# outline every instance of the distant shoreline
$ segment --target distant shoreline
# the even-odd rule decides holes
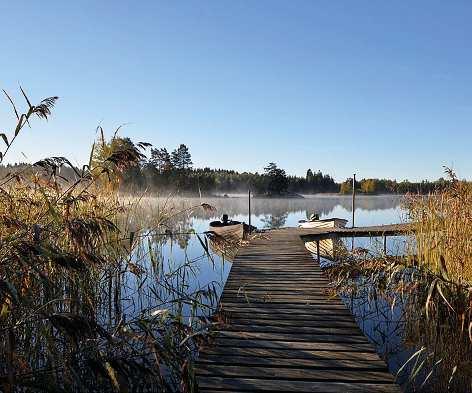
[[[187,198],[196,199],[200,198],[205,199],[205,198],[222,199],[244,199],[249,197],[247,193],[205,194],[199,195],[198,193],[184,194],[180,194],[168,192],[164,193],[159,193],[151,192],[144,197],[149,198],[149,197],[166,198]],[[335,198],[352,199],[352,194],[326,193],[316,193],[314,194],[298,194],[298,196],[285,196],[251,195],[251,199],[264,200],[264,199],[271,200],[296,200],[322,198]],[[378,194],[364,194],[358,193],[356,195],[356,199],[365,198],[375,198],[396,197],[401,198],[406,196],[407,194],[388,193]],[[136,195],[128,192],[124,192],[120,195],[127,197]]]

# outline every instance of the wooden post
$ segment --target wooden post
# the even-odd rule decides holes
[[[383,237],[383,241],[384,245],[383,243],[384,253],[386,256],[387,252],[387,237],[385,234]]]
[[[251,222],[251,192],[252,191],[248,190],[248,215],[249,229],[249,233],[250,235],[252,231]]]
[[[317,261],[319,265],[320,263],[320,245],[319,240],[320,239],[316,240],[317,252]]]
[[[353,174],[352,189],[352,225],[353,229],[355,225],[355,188],[356,178],[356,174]]]

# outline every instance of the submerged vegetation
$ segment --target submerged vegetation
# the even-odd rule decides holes
[[[140,198],[121,200],[118,193],[124,175],[145,158],[146,143],[135,143],[115,137],[107,142],[101,129],[100,138],[94,145],[89,163],[79,170],[63,157],[53,157],[42,160],[25,170],[6,174],[0,181],[0,387],[3,392],[26,391],[132,391],[138,389],[149,391],[194,391],[192,363],[199,342],[205,338],[216,299],[215,284],[190,289],[187,282],[193,273],[193,260],[186,259],[171,267],[163,263],[160,253],[161,233],[172,234],[169,224],[175,216],[197,209],[212,210],[211,206],[204,204],[183,209],[174,208],[171,202],[154,210],[151,216],[141,217]],[[1,134],[5,147],[0,156],[4,158],[25,125],[32,125],[34,117],[48,119],[58,97],[47,98],[34,107],[22,90],[28,109],[22,115],[8,94],[17,122],[11,135]],[[202,246],[209,252],[207,243],[202,240]]]
[[[403,345],[410,348],[410,357],[399,371],[399,378],[405,379],[412,389],[441,392],[467,392],[472,390],[472,202],[472,184],[457,179],[452,171],[448,170],[449,179],[446,186],[428,196],[408,196],[406,206],[411,220],[412,230],[405,257],[389,257],[382,252],[362,256],[348,255],[343,258],[341,263],[331,266],[328,270],[338,290],[356,299],[368,299],[372,302],[382,302],[388,304],[392,313],[396,307],[401,310],[400,323],[402,327]]]

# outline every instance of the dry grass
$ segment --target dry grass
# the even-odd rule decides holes
[[[123,171],[139,161],[147,144],[106,143],[103,137],[92,150],[90,163],[78,171],[63,157],[48,158],[35,164],[35,169],[8,175],[0,181],[0,389],[6,392],[21,391],[131,391],[135,389],[150,391],[193,391],[195,387],[192,368],[192,361],[199,342],[204,340],[210,321],[206,318],[216,300],[215,288],[211,286],[188,291],[188,281],[191,277],[192,261],[182,261],[174,270],[164,269],[158,245],[159,233],[166,230],[173,215],[186,212],[164,206],[150,216],[142,216],[141,200],[124,201],[119,198],[118,189]],[[17,123],[9,139],[7,135],[1,136],[6,146],[0,157],[4,158],[21,129],[32,120],[33,114],[43,119],[49,117],[56,97],[43,100],[38,106],[31,105],[25,94],[28,109],[23,115],[14,107]],[[137,303],[135,312],[124,312],[123,305],[130,298]],[[62,177],[67,166],[74,176]],[[211,209],[206,204],[198,208]],[[146,280],[153,285],[143,285]]]
[[[436,274],[441,274],[452,282],[464,284],[472,284],[472,184],[467,182],[457,180],[453,173],[449,172],[451,178],[449,187],[426,198],[416,197],[410,197],[407,204],[415,232],[415,246],[419,261]]]
[[[411,243],[407,248],[408,254],[405,258],[389,257],[380,252],[361,257],[354,255],[347,256],[338,264],[330,268],[330,274],[337,289],[354,297],[362,297],[373,303],[379,301],[389,303],[392,308],[401,304],[404,348],[409,348],[414,354],[399,371],[399,375],[408,372],[407,383],[412,388],[426,391],[445,392],[469,392],[472,388],[472,194],[472,184],[457,180],[453,173],[449,171],[450,179],[446,187],[427,197],[409,195],[406,206],[410,214],[413,231],[410,235]]]

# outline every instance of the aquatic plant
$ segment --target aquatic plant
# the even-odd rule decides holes
[[[116,133],[110,141],[105,140],[103,130],[99,129],[101,137],[93,146],[89,163],[81,168],[75,168],[66,157],[46,158],[25,169],[10,173],[0,181],[0,387],[4,392],[23,391],[150,391],[195,391],[192,363],[200,340],[204,340],[211,322],[208,317],[216,302],[216,290],[213,284],[188,290],[188,281],[192,274],[193,260],[184,260],[172,268],[164,265],[160,256],[159,243],[153,241],[175,214],[184,212],[164,207],[150,217],[139,217],[139,199],[131,202],[120,199],[119,186],[125,172],[143,158],[147,144],[119,138]],[[49,119],[57,97],[46,98],[35,107],[21,88],[28,110],[20,114],[12,98],[5,92],[17,120],[11,135],[0,134],[6,146],[0,156],[2,161],[25,125],[31,125],[34,116]],[[197,208],[211,210],[211,206],[202,203]]]
[[[464,392],[472,390],[472,241],[472,184],[458,180],[452,171],[445,169],[450,178],[447,184],[428,196],[408,195],[405,205],[409,213],[411,228],[406,256],[394,257],[385,255],[383,251],[360,255],[348,254],[338,264],[332,265],[327,269],[337,290],[356,299],[362,299],[375,304],[379,301],[388,304],[392,311],[396,306],[402,313],[399,317],[402,333],[403,345],[410,349],[411,355],[397,373],[405,381],[405,386],[411,389],[442,392]]]

